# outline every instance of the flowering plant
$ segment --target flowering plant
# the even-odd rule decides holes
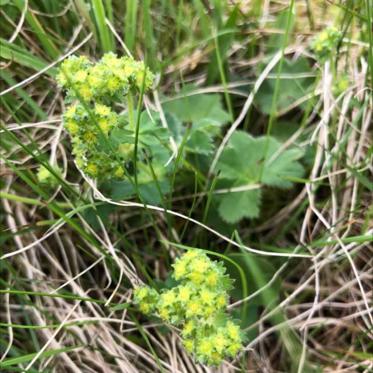
[[[332,56],[332,53],[341,38],[342,34],[339,30],[332,26],[329,26],[322,31],[318,34],[316,36],[312,41],[311,46],[314,51],[319,57],[321,60],[326,59]]]
[[[201,251],[193,249],[187,252],[175,261],[174,266],[173,278],[178,281],[179,285],[159,293],[148,286],[136,287],[134,294],[134,300],[144,314],[152,314],[173,325],[181,327],[181,334],[186,350],[194,355],[199,362],[211,365],[219,365],[225,357],[234,357],[242,346],[242,337],[239,326],[232,320],[225,310],[228,302],[228,292],[232,287],[232,281],[226,273],[223,263],[210,260],[208,256]]]
[[[124,127],[126,124],[123,116],[117,113],[116,105],[126,96],[131,96],[137,92],[149,90],[153,83],[154,76],[145,66],[143,62],[127,57],[118,58],[114,53],[106,53],[96,65],[83,56],[79,57],[73,56],[65,60],[62,64],[57,78],[58,84],[66,90],[66,101],[69,105],[63,117],[65,127],[71,136],[76,163],[87,175],[94,178],[107,179],[115,178],[122,179],[125,174],[125,163],[130,158],[133,148],[132,144],[122,144],[122,149],[118,149],[110,138],[114,129]],[[135,130],[133,123],[128,123],[131,130]],[[129,151],[123,152],[123,147],[127,145]]]

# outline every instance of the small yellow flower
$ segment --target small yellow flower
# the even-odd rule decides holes
[[[114,173],[115,177],[120,178],[122,178],[124,175],[124,171],[122,167],[118,167],[115,171]]]
[[[174,276],[176,280],[177,280],[183,277],[186,273],[186,266],[184,262],[180,260],[178,260],[174,265]]]
[[[323,45],[321,44],[315,44],[314,48],[316,52],[321,52],[323,49]]]
[[[223,351],[228,343],[228,341],[224,335],[220,333],[216,335],[213,340],[213,345],[214,343],[215,348],[219,353],[223,352]]]
[[[72,105],[70,106],[69,106],[65,113],[65,117],[68,119],[72,119],[75,115],[77,110],[77,105]]]
[[[82,98],[86,101],[88,101],[92,99],[93,95],[92,91],[90,89],[86,84],[79,89],[79,93]]]
[[[210,359],[213,364],[215,365],[219,365],[221,362],[223,358],[222,355],[216,352],[213,352],[211,355]]]
[[[111,125],[108,119],[104,118],[100,119],[99,119],[98,123],[100,128],[104,134],[108,134],[108,133],[110,129]]]
[[[161,318],[165,320],[169,320],[170,315],[168,310],[165,308],[163,308],[159,310],[159,314]]]
[[[189,339],[187,339],[183,341],[184,346],[187,351],[191,353],[194,349],[194,345],[193,340]]]
[[[212,287],[216,285],[218,281],[218,276],[216,272],[210,272],[206,277],[206,284]]]
[[[217,309],[212,306],[206,306],[204,309],[204,314],[206,318],[212,316],[215,312],[216,310]]]
[[[77,71],[74,75],[74,80],[77,82],[81,83],[85,81],[87,77],[88,74],[87,73],[85,70],[81,70]]]
[[[149,313],[151,309],[149,304],[147,303],[143,303],[145,302],[141,303],[140,303],[139,307],[140,311],[144,313],[144,314],[148,314]]]
[[[147,287],[143,286],[135,289],[134,293],[135,295],[138,299],[142,299],[146,297],[149,293],[149,289]]]
[[[79,168],[83,168],[84,167],[84,163],[85,163],[83,158],[78,156],[76,156],[76,163]]]
[[[124,75],[129,76],[133,74],[136,70],[136,68],[132,65],[130,65],[126,64],[123,69],[123,71]]]
[[[191,295],[191,291],[189,287],[185,286],[183,286],[179,288],[179,300],[183,302],[184,302],[188,301]]]
[[[203,289],[200,294],[200,299],[201,297],[202,302],[208,305],[211,305],[213,303],[214,299],[214,295],[211,291],[204,289]]]
[[[220,295],[216,298],[216,303],[218,307],[222,307],[226,306],[227,302],[226,296],[222,294]]]
[[[161,300],[162,300],[164,305],[166,306],[173,305],[171,304],[175,303],[176,299],[175,293],[171,290],[166,292],[161,295]]]
[[[79,131],[79,126],[76,121],[70,120],[66,123],[66,127],[69,132],[72,136],[76,135]]]
[[[209,263],[203,258],[199,258],[195,260],[194,260],[191,265],[193,269],[194,270],[203,273],[207,272],[206,271],[209,267]]]
[[[196,258],[199,254],[200,253],[196,250],[190,250],[188,251],[184,254],[183,255],[182,259],[186,260],[190,260]]]
[[[187,336],[191,334],[195,328],[195,326],[193,322],[192,321],[188,321],[184,326],[183,331],[182,330],[183,335]]]
[[[74,65],[82,67],[83,66],[89,64],[89,61],[87,57],[85,56],[81,56],[77,57],[73,57],[73,62],[75,63],[73,63]]]
[[[120,83],[120,82],[118,78],[114,77],[110,78],[109,78],[107,82],[107,86],[110,92],[114,92],[119,89]]]
[[[91,131],[87,131],[83,136],[84,141],[86,141],[88,143],[94,143],[96,140],[96,135]]]
[[[326,30],[324,30],[320,33],[318,37],[318,41],[322,43],[323,42],[327,40],[328,40],[329,36],[327,28]]]
[[[139,89],[141,89],[144,83],[144,87],[146,87],[146,74],[145,76],[144,71],[143,69],[141,70],[136,72],[136,83]],[[145,82],[144,80],[145,78]]]
[[[187,308],[187,315],[194,316],[194,315],[198,315],[201,311],[201,304],[198,302],[196,301],[192,301],[188,303]]]
[[[213,346],[212,342],[208,339],[203,339],[198,347],[198,352],[204,355],[206,355],[208,356],[212,354],[214,346]]]
[[[67,79],[63,70],[61,68],[61,71],[57,74],[56,79],[59,85],[63,87],[64,86],[67,84]]]
[[[230,345],[229,346],[227,350],[228,352],[231,356],[235,356],[241,348],[243,346],[239,343],[234,343]]]
[[[94,163],[89,163],[87,166],[86,170],[88,174],[89,174],[94,177],[98,175],[98,170],[97,165],[93,164]]]
[[[116,68],[114,68],[111,70],[112,74],[118,78],[123,82],[125,82],[127,81],[127,77],[123,74],[123,68],[120,66]]]
[[[238,325],[234,324],[233,322],[229,321],[227,324],[227,332],[229,337],[234,340],[240,340],[240,336],[239,329]]]
[[[112,69],[114,68],[118,68],[121,64],[121,59],[116,56],[115,54],[110,52],[110,53],[105,54],[101,61],[108,67]]]
[[[203,274],[199,272],[193,272],[189,274],[189,278],[193,283],[197,285],[201,284],[204,278]]]
[[[91,87],[93,88],[97,88],[101,85],[102,81],[97,75],[92,72],[89,76],[88,78],[88,82]]]
[[[108,116],[111,112],[110,106],[109,108],[108,106],[101,104],[96,104],[95,107],[95,113],[101,116]]]

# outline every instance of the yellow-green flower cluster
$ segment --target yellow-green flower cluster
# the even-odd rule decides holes
[[[71,56],[62,63],[60,70],[56,78],[60,86],[67,89],[73,87],[76,92],[83,97],[89,96],[92,97],[88,87],[86,86],[86,82],[88,75],[87,71],[91,68],[93,64],[89,61],[87,57],[83,56],[78,57],[76,56]]]
[[[140,310],[145,314],[150,314],[155,311],[156,307],[156,305],[159,299],[159,295],[156,290],[153,289],[147,286],[143,286],[135,289],[134,294],[136,300],[139,305]]]
[[[198,321],[189,320],[185,325],[182,332],[184,346],[187,351],[195,355],[200,362],[210,365],[219,365],[225,357],[233,357],[242,349],[242,339],[239,326],[231,320],[226,320],[223,326],[207,325]]]
[[[63,117],[65,126],[71,136],[73,151],[77,165],[87,174],[91,177],[103,177],[108,176],[120,178],[124,175],[124,170],[120,160],[107,156],[106,152],[102,150],[102,144],[108,141],[108,136],[110,131],[118,125],[118,114],[109,107],[103,104],[97,103],[91,106],[88,111],[81,103],[73,103],[66,111]]]
[[[201,250],[190,250],[176,260],[173,266],[174,270],[173,276],[180,284],[168,290],[163,291],[157,296],[153,295],[155,304],[149,305],[149,298],[139,295],[149,293],[151,289],[147,287],[138,288],[135,292],[135,301],[139,306],[140,310],[144,309],[158,316],[167,322],[181,327],[184,347],[196,357],[198,361],[210,365],[219,365],[225,357],[235,356],[242,346],[242,338],[239,326],[232,321],[226,311],[228,300],[228,291],[232,286],[230,278],[225,273],[223,263],[212,261]]]
[[[311,44],[312,48],[319,57],[323,59],[331,57],[332,51],[336,48],[337,44],[341,37],[341,33],[335,27],[331,26],[326,28],[315,37]]]
[[[41,165],[38,170],[37,175],[38,182],[42,184],[48,185],[53,187],[58,185],[59,182],[57,178],[51,173],[49,169],[42,165]],[[61,170],[56,166],[54,167],[53,168],[54,172],[60,176],[61,176]]]
[[[123,101],[123,97],[131,90],[140,91],[149,89],[153,83],[154,76],[145,66],[142,61],[136,61],[132,58],[126,57],[118,57],[112,53],[107,53],[95,64],[83,56],[79,57],[73,56],[65,60],[62,64],[57,79],[60,86],[66,89],[67,93],[66,101],[70,103],[63,117],[65,126],[71,137],[77,165],[87,174],[91,177],[103,179],[108,178],[124,178],[124,164],[130,154],[111,147],[110,132],[119,125],[119,116],[115,110],[116,101]]]
[[[332,90],[334,95],[337,96],[344,92],[348,89],[350,85],[350,81],[348,75],[340,75],[342,76],[337,76],[333,81],[333,85]]]
[[[149,69],[145,67],[143,61],[137,61],[129,57],[122,57],[118,58],[114,53],[108,53],[103,56],[101,60],[94,64],[83,56],[79,57],[73,56],[65,60],[62,64],[57,79],[59,85],[67,90],[69,98],[77,98],[82,99],[88,102],[92,101],[102,100],[106,101],[114,96],[121,99],[131,89],[136,89],[141,90],[143,83],[145,92],[153,85],[154,76]]]

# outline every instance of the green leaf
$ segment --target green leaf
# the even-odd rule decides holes
[[[176,143],[180,144],[185,141],[184,151],[191,153],[198,154],[205,156],[211,154],[214,148],[214,137],[220,134],[221,126],[231,119],[229,115],[224,109],[221,102],[220,95],[216,94],[195,94],[196,87],[190,85],[184,87],[180,94],[180,97],[167,101],[163,105],[164,110],[168,127]],[[187,129],[183,124],[192,125],[188,130],[188,136],[185,140]],[[157,118],[157,113],[152,117]]]
[[[301,177],[303,174],[303,167],[296,161],[301,158],[304,153],[300,150],[295,148],[287,150],[277,155],[276,155],[281,145],[278,141],[272,138],[269,138],[268,153],[271,156],[267,156],[262,177],[262,183],[271,186],[282,188],[289,188],[292,186],[291,177]]]
[[[145,110],[144,112],[142,112],[140,117],[139,138],[140,144],[145,145],[151,146],[161,142],[167,143],[169,139],[169,135],[168,130],[162,127],[161,124],[158,113],[152,112],[152,119]],[[118,145],[125,143],[126,144],[135,144],[135,130],[128,125],[128,117],[124,114],[120,116],[121,126],[116,128],[111,131],[110,139],[113,144]],[[135,116],[137,115],[135,111]]]
[[[100,205],[95,208],[90,207],[86,209],[82,212],[82,215],[87,223],[96,231],[99,231],[101,228],[101,226],[98,219],[99,218],[104,222],[110,222],[109,218],[110,214],[114,212],[116,208],[114,205],[109,204],[105,203],[105,204]]]
[[[277,106],[277,110],[280,111],[287,108],[295,102],[311,92],[315,78],[312,75],[312,71],[306,59],[302,58],[298,58],[297,60],[293,61],[284,58],[281,74],[279,78],[279,90],[280,94],[278,98]],[[255,101],[261,111],[266,114],[271,114],[272,100],[276,83],[276,73],[270,77],[272,78],[267,78],[263,83],[255,98]],[[272,70],[276,71],[277,67]]]
[[[139,192],[143,200],[147,203],[155,205],[161,205],[162,201],[162,197],[160,194],[155,181],[153,181],[146,184],[140,185],[139,186]],[[168,180],[163,179],[165,180],[159,180],[158,183],[162,195],[168,194],[170,191],[170,186]]]
[[[299,128],[299,124],[294,121],[284,120],[285,121],[278,120],[280,121],[275,121],[272,126],[271,132],[271,136],[275,137],[278,140],[282,142],[288,140]]]
[[[110,141],[111,141],[113,145],[117,146],[121,144],[134,144],[134,132],[124,128],[115,128],[111,131],[110,136]]]
[[[143,111],[141,114],[140,120],[139,137],[139,141],[144,144],[149,146],[154,145],[158,143],[168,143],[170,137],[170,133],[167,129],[162,127],[160,119],[158,113],[153,113],[151,119],[147,112]]]
[[[240,131],[236,131],[232,136],[227,146],[220,157],[217,168],[220,172],[219,179],[224,185],[224,187],[235,188],[240,188],[240,191],[229,191],[225,194],[215,197],[219,202],[218,212],[226,222],[233,224],[244,218],[254,218],[259,216],[260,212],[261,190],[257,189],[265,185],[282,188],[290,188],[292,184],[291,180],[297,177],[301,177],[303,173],[303,168],[298,161],[303,155],[302,151],[295,148],[282,150],[282,143],[272,137],[268,136],[255,138],[244,132]],[[247,190],[242,191],[245,187]]]
[[[259,181],[259,176],[260,169],[259,169],[264,157],[264,147],[263,138],[255,138],[244,132],[240,131],[236,131],[232,136],[227,146],[223,152],[218,163],[218,169],[221,171],[220,178],[234,180],[240,179],[255,183]]]
[[[173,114],[182,122],[192,123],[198,127],[199,121],[207,122],[213,126],[219,126],[225,124],[230,120],[230,116],[224,109],[221,102],[220,95],[216,94],[193,94],[190,86],[187,86],[181,93],[181,97],[164,103],[163,108],[165,111]]]
[[[136,192],[135,186],[126,180],[122,181],[112,180],[107,182],[102,186],[108,196],[114,200],[126,200],[135,196]],[[162,201],[159,191],[157,187],[156,181],[150,181],[145,183],[141,183],[139,179],[138,190],[144,202],[156,205],[160,205]],[[170,186],[168,180],[162,179],[158,181],[159,187],[163,195],[167,194],[170,190]]]
[[[192,132],[186,144],[186,150],[187,150],[192,153],[195,153],[207,155],[211,154],[214,148],[212,136],[205,132],[200,130],[197,130]]]
[[[244,218],[255,218],[259,216],[260,210],[260,204],[261,192],[259,189],[242,192],[231,192],[222,197],[218,210],[220,214],[225,221],[229,223],[235,223]]]

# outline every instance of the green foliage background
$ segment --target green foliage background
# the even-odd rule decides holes
[[[316,372],[343,368],[361,372],[371,370],[371,290],[372,218],[371,131],[373,64],[372,1],[264,1],[77,0],[50,1],[1,0],[1,122],[0,299],[0,371],[56,372],[97,370],[97,362],[111,372],[207,371],[182,349],[177,331],[155,319],[144,317],[132,303],[132,289],[142,281],[157,289],[172,287],[171,265],[177,255],[189,247],[204,249],[221,257],[234,281],[230,311],[245,333],[246,348],[237,359],[224,365],[225,371],[281,371]],[[131,177],[89,180],[77,169],[71,151],[71,140],[62,123],[65,95],[55,80],[61,61],[71,54],[84,55],[96,62],[111,50],[119,56],[131,54],[155,72],[154,90],[136,95],[131,112],[124,97],[115,103],[122,122],[108,137],[115,149],[123,144],[137,147],[137,153],[123,165]],[[219,146],[252,97],[252,103],[220,152]],[[130,111],[136,120],[137,128],[128,128]],[[105,152],[108,159],[117,155],[109,147]],[[319,39],[326,29],[332,37]]]

